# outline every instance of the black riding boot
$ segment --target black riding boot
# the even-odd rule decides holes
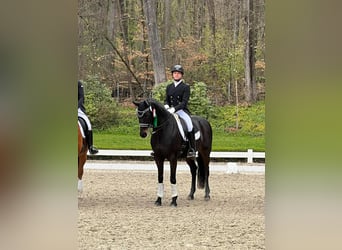
[[[191,132],[188,132],[189,148],[187,155],[187,158],[196,158],[196,144],[194,132],[194,128]]]
[[[87,137],[86,135],[89,152],[91,154],[96,154],[98,153],[98,149],[93,146],[93,135],[92,130],[88,131],[87,132]]]

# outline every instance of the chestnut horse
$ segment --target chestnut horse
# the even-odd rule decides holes
[[[83,136],[81,130],[82,129],[79,121],[78,123],[78,191],[81,192],[83,191],[83,187],[82,180],[84,169],[84,165],[87,159],[87,145],[86,140]]]

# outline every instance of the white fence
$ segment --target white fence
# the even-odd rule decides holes
[[[265,152],[255,152],[251,149],[248,149],[247,152],[211,152],[210,158],[223,158],[221,159],[227,158],[225,159],[234,158],[247,159],[247,163],[253,163],[253,158],[265,159]],[[139,157],[146,156],[150,156],[151,152],[150,150],[102,150],[100,149],[98,154],[94,155],[97,156],[141,156]]]

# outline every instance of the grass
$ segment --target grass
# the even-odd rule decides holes
[[[239,115],[241,118],[240,124],[242,128],[237,131],[226,129],[231,127],[232,122],[232,118],[235,108],[231,106],[227,107],[220,107],[215,110],[215,114],[219,114],[218,117],[212,118],[211,117],[210,122],[213,128],[213,142],[212,151],[247,151],[247,149],[253,149],[253,151],[264,152],[265,150],[265,139],[264,132],[265,128],[264,121],[265,110],[263,101],[249,108],[242,108]],[[132,107],[120,107],[118,124],[104,131],[100,131],[94,130],[94,145],[101,149],[120,149],[143,150],[147,150],[151,149],[150,142],[150,135],[146,138],[141,138],[139,134],[139,128],[137,119],[135,115],[135,109]]]
[[[93,136],[95,136],[94,143],[98,148],[105,149],[116,149],[139,150],[147,150],[151,149],[150,142],[150,136],[141,139],[138,129],[135,134],[126,134],[104,133],[97,133]],[[212,151],[247,151],[247,149],[252,149],[255,151],[265,151],[265,142],[264,137],[238,136],[233,136],[225,135],[221,133],[214,133],[213,138],[213,144]]]

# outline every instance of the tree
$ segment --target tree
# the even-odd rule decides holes
[[[255,103],[257,94],[256,92],[255,69],[255,36],[254,27],[255,25],[253,16],[254,17],[253,0],[246,0],[245,8],[246,6],[245,15],[245,56],[244,54],[245,60],[245,98],[247,103],[250,104]]]
[[[156,0],[144,0],[143,5],[144,13],[146,18],[148,33],[148,38],[150,46],[152,56],[152,60],[154,73],[155,85],[166,81],[166,77],[165,68],[163,57],[158,29],[156,15]]]
[[[186,81],[191,84],[198,81],[207,83],[209,97],[214,104],[235,103],[236,97],[241,102],[253,103],[258,95],[265,92],[265,0],[196,0],[192,1],[182,0],[141,0],[137,1],[129,0],[79,0],[79,79],[85,79],[91,76],[98,76],[104,84],[115,89],[120,101],[127,98],[148,96],[154,85],[166,81],[170,74],[165,74],[165,70],[175,64],[182,64],[186,71]]]

